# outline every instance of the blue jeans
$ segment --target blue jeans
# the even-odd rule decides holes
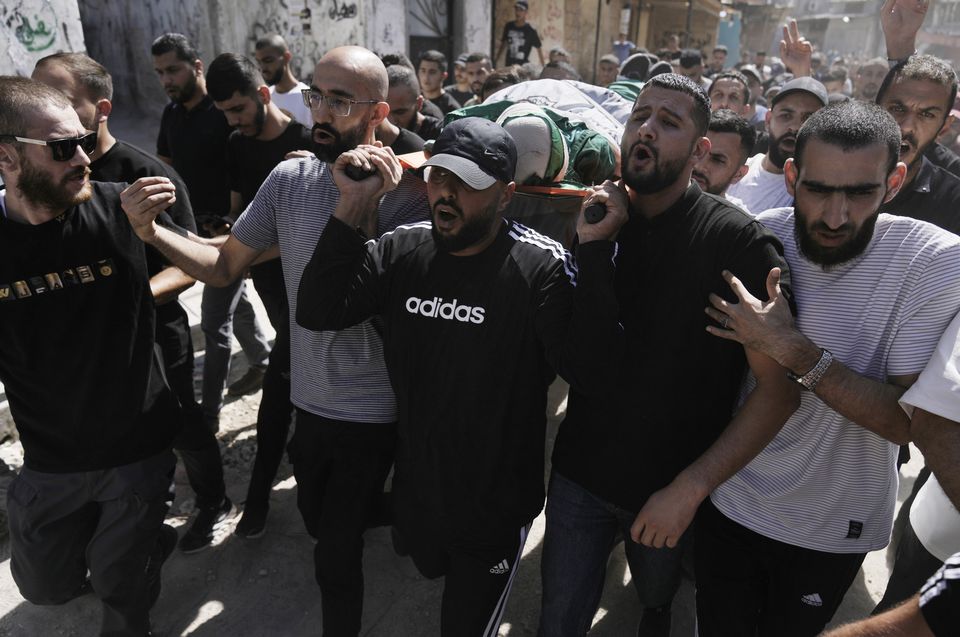
[[[269,344],[257,321],[254,309],[246,297],[244,279],[241,278],[225,287],[204,286],[201,304],[201,326],[205,339],[205,351],[203,371],[202,406],[204,421],[215,423],[223,403],[223,393],[231,358],[231,333],[235,333],[250,366],[266,366],[269,355]]]
[[[539,633],[540,637],[583,636],[589,629],[601,599],[608,558],[619,534],[623,536],[626,557],[641,605],[648,608],[660,607],[671,603],[681,581],[681,557],[690,532],[685,532],[675,548],[652,548],[633,542],[630,537],[630,528],[637,514],[599,499],[588,491],[554,471],[551,476],[546,505],[546,525],[541,566],[542,578],[542,602]]]

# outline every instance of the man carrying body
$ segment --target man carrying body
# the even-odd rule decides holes
[[[226,493],[220,449],[214,432],[203,423],[202,414],[194,393],[194,355],[189,319],[177,299],[179,294],[193,285],[195,280],[170,264],[152,248],[146,248],[147,265],[156,313],[156,340],[161,349],[167,381],[179,401],[181,410],[179,417],[182,429],[173,446],[181,455],[190,485],[195,494],[198,509],[208,515],[198,515],[180,543],[182,552],[191,553],[206,548],[212,540],[216,515],[212,514],[225,499]],[[180,178],[173,169],[142,150],[113,137],[108,129],[108,118],[112,111],[112,78],[103,66],[82,53],[59,53],[39,60],[32,77],[61,91],[70,99],[85,128],[97,132],[97,146],[91,154],[90,178],[98,182],[131,183],[144,176],[164,176],[179,184]],[[189,198],[183,196],[167,211],[173,223],[188,230],[197,231]]]
[[[337,161],[334,176],[349,195],[342,198],[301,280],[297,321],[310,329],[337,329],[378,314],[385,323],[385,357],[399,403],[399,444],[394,482],[395,526],[419,570],[427,577],[446,576],[441,613],[441,635],[496,635],[530,524],[542,508],[546,395],[555,369],[573,384],[586,383],[584,390],[601,391],[607,377],[597,353],[616,348],[621,333],[609,304],[601,308],[593,279],[612,276],[612,242],[591,240],[615,232],[623,217],[614,213],[598,227],[582,228],[579,274],[559,244],[502,217],[514,191],[517,152],[511,135],[493,121],[467,117],[449,124],[437,140],[425,167],[433,222],[407,226],[372,243],[354,229],[370,225],[380,193],[391,185],[387,178],[352,184],[342,171],[351,163],[375,165],[384,177],[399,172],[395,159],[384,150],[363,148]]]
[[[708,327],[710,333],[763,352],[780,363],[805,389],[800,406],[770,444],[746,467],[714,491],[697,519],[696,563],[698,628],[701,635],[817,635],[831,618],[868,552],[883,548],[889,540],[897,491],[896,461],[898,445],[910,440],[909,421],[897,401],[927,363],[944,329],[960,308],[960,238],[927,223],[878,213],[882,202],[894,198],[907,170],[898,160],[901,133],[892,118],[876,105],[851,100],[817,112],[799,131],[794,158],[785,163],[785,176],[796,205],[759,214],[758,219],[783,240],[797,307],[796,323],[778,290],[776,270],[767,279],[769,302],[757,301],[729,272],[725,276],[737,295],[737,304],[712,296],[708,314],[719,324]]]
[[[493,60],[499,60],[505,49],[506,51],[505,66],[522,65],[528,62],[531,49],[536,48],[541,66],[545,64],[541,40],[535,28],[525,21],[528,9],[528,4],[526,0],[520,0],[515,3],[515,20],[505,24],[500,44]]]
[[[626,333],[623,348],[598,354],[614,376],[608,395],[596,398],[571,386],[567,415],[558,432],[548,495],[542,571],[544,591],[539,633],[545,637],[586,634],[601,598],[607,560],[618,532],[624,536],[628,564],[644,611],[640,635],[670,635],[670,603],[680,582],[680,560],[693,514],[710,491],[758,452],[795,407],[796,393],[776,363],[741,347],[717,347],[706,332],[702,306],[708,293],[726,287],[719,272],[733,266],[759,291],[770,268],[783,265],[778,241],[745,213],[689,183],[694,166],[709,152],[710,142],[705,138],[709,117],[708,101],[701,88],[687,78],[670,73],[654,77],[642,87],[620,144],[625,187],[604,187],[608,208],[630,216],[617,237],[616,272],[606,292]],[[750,409],[731,422],[729,416],[739,393],[739,379],[748,367],[765,379],[749,399]],[[696,400],[690,399],[690,388],[697,388]]]
[[[396,405],[383,362],[382,342],[376,327],[369,321],[345,331],[318,333],[290,324],[291,362],[291,400],[297,408],[297,427],[288,449],[298,485],[298,506],[309,534],[317,539],[314,556],[317,581],[321,589],[324,634],[351,635],[359,634],[363,600],[362,534],[377,505],[392,461],[396,442]],[[247,267],[264,252],[279,244],[289,310],[296,312],[296,293],[304,267],[340,195],[329,169],[340,154],[362,143],[372,143],[375,127],[387,114],[387,77],[382,62],[371,52],[357,46],[332,49],[318,62],[308,96],[315,121],[312,133],[316,157],[284,161],[270,174],[220,250],[205,245],[195,237],[185,238],[155,225],[152,220],[174,195],[171,185],[156,179],[142,179],[125,191],[125,210],[140,237],[200,281],[221,285],[242,276]],[[378,225],[364,229],[371,237],[426,217],[427,205],[423,180],[405,174],[398,188],[380,202]]]
[[[300,93],[309,87],[295,78],[290,66],[292,54],[283,38],[275,33],[259,38],[255,45],[255,56],[264,80],[270,88],[271,100],[281,110],[307,128],[313,125],[312,117],[309,108],[305,107]]]
[[[755,143],[756,132],[749,122],[732,111],[724,109],[712,111],[707,136],[710,141],[710,150],[693,169],[692,176],[704,192],[726,198],[732,203],[748,212],[741,201],[725,195],[729,186],[740,181],[747,172],[746,161]]]
[[[254,199],[258,190],[272,170],[291,152],[313,148],[310,131],[278,108],[252,62],[240,56],[226,53],[217,57],[210,65],[207,76],[208,89],[216,107],[224,113],[229,124],[235,129],[228,140],[227,167],[231,193],[231,218],[237,218]],[[272,483],[282,458],[294,407],[290,401],[290,365],[289,320],[281,261],[277,258],[251,267],[251,276],[277,334],[264,378],[262,398],[257,419],[257,448],[242,516],[234,532],[241,537],[256,538],[264,533]]]
[[[158,137],[158,157],[173,166],[186,183],[194,212],[201,227],[206,223],[221,228],[229,211],[230,198],[226,172],[226,143],[230,130],[225,118],[216,108],[207,93],[202,63],[196,50],[181,34],[165,34],[156,39],[150,48],[159,79],[171,101],[164,110]],[[269,348],[266,338],[260,329],[252,306],[246,298],[244,280],[239,280],[224,288],[204,286],[201,308],[201,326],[205,339],[202,398],[203,417],[210,428],[217,431],[231,356],[231,329],[235,332],[250,366],[246,376],[230,387],[231,393],[251,393],[259,389],[267,363]],[[218,523],[230,517],[234,510],[226,498],[217,512]]]
[[[795,140],[798,131],[807,118],[827,104],[827,92],[821,83],[809,77],[798,77],[786,83],[781,91],[774,97],[771,108],[766,114],[766,127],[770,137],[767,154],[757,154],[748,160],[748,173],[736,184],[730,187],[728,192],[742,201],[751,213],[756,214],[768,209],[789,205],[793,199],[784,182],[783,167],[786,161],[793,156]]]
[[[0,172],[6,188],[0,191],[0,331],[5,345],[0,349],[0,375],[24,449],[24,466],[8,489],[12,574],[22,595],[34,604],[62,604],[92,589],[104,604],[100,635],[138,637],[149,634],[149,611],[160,592],[160,566],[176,545],[176,530],[161,524],[172,500],[171,488],[175,459],[169,448],[177,432],[178,414],[176,400],[165,383],[155,339],[153,302],[143,246],[124,222],[119,199],[120,185],[89,182],[89,153],[96,149],[96,132],[86,131],[68,100],[58,91],[31,79],[0,77]]]
[[[461,104],[443,88],[443,81],[448,77],[446,57],[441,52],[434,50],[428,50],[420,55],[417,75],[423,96],[439,108],[444,115],[452,111],[460,108]]]

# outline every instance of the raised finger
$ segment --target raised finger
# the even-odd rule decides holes
[[[733,317],[726,313],[722,312],[710,307],[706,307],[705,312],[708,316],[722,326],[726,320],[728,326]]]
[[[715,308],[726,314],[731,308],[732,304],[727,301],[715,293],[711,293],[708,297],[708,300],[711,304]],[[707,309],[712,309],[708,307]]]
[[[728,271],[724,270],[723,273],[723,277],[727,282],[738,298],[741,302],[753,300],[754,298],[749,292],[738,278]]]

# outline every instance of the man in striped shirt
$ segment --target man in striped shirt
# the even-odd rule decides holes
[[[735,476],[715,490],[698,519],[696,553],[700,635],[817,635],[831,618],[868,552],[885,547],[889,539],[897,489],[896,446],[910,439],[909,421],[897,400],[923,370],[943,332],[960,307],[960,239],[928,223],[878,213],[881,204],[895,197],[904,180],[906,166],[898,161],[901,134],[894,119],[874,104],[849,102],[818,111],[800,128],[794,158],[785,164],[786,183],[795,200],[794,208],[773,209],[757,217],[783,240],[798,314],[795,323],[779,291],[777,269],[768,278],[770,302],[758,302],[730,274],[725,275],[740,300],[735,305],[713,296],[708,313],[721,325],[708,328],[711,333],[763,352],[779,362],[805,388],[799,408],[763,452]]]
[[[317,540],[314,554],[317,580],[322,593],[323,633],[331,635],[359,634],[363,592],[362,565],[362,533],[373,515],[395,452],[397,409],[383,359],[383,343],[374,322],[368,321],[338,332],[313,332],[290,322],[291,400],[297,409],[296,432],[288,448],[298,485],[298,505],[309,533]],[[218,250],[194,236],[184,237],[157,226],[152,219],[177,196],[169,181],[156,178],[139,180],[124,193],[125,210],[139,236],[196,279],[219,286],[240,277],[256,259],[265,260],[278,244],[291,317],[295,316],[301,275],[341,195],[329,168],[342,153],[362,144],[374,144],[374,130],[387,115],[387,70],[371,51],[352,46],[333,49],[317,63],[313,84],[305,97],[313,110],[314,157],[282,161],[270,174],[232,230],[232,234]],[[369,236],[378,236],[401,224],[425,219],[428,208],[423,181],[407,173],[395,189],[379,200],[379,222],[363,228]]]

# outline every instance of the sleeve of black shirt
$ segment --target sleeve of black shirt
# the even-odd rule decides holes
[[[532,41],[531,48],[542,48],[542,43],[538,33],[536,29],[531,26],[530,29],[530,35],[532,36],[531,43]]]
[[[769,271],[776,266],[781,269],[780,281],[781,293],[788,302],[792,312],[796,315],[796,308],[792,293],[789,268],[782,255],[783,251],[782,245],[777,237],[767,230],[758,222],[754,221],[744,227],[734,241],[729,243],[727,252],[723,260],[726,268],[736,276],[753,296],[763,301],[769,300],[766,284]],[[736,296],[727,284],[723,283],[721,296],[731,302],[737,302]]]
[[[171,158],[172,155],[168,145],[167,136],[167,127],[169,106],[164,109],[161,119],[161,122],[157,140],[157,154],[164,157]]]
[[[383,245],[384,239],[371,245],[357,232],[335,217],[331,217],[323,231],[313,254],[302,275],[298,291],[296,319],[298,324],[307,329],[318,331],[343,329],[359,323],[379,312],[379,288],[382,271]]]
[[[558,261],[539,292],[536,327],[547,358],[553,369],[579,391],[588,395],[598,395],[614,387],[612,375],[618,367],[610,363],[624,351],[622,327],[619,322],[619,308],[614,289],[614,265],[615,243],[603,241],[594,241],[576,247],[577,262],[572,285],[569,261]]]

